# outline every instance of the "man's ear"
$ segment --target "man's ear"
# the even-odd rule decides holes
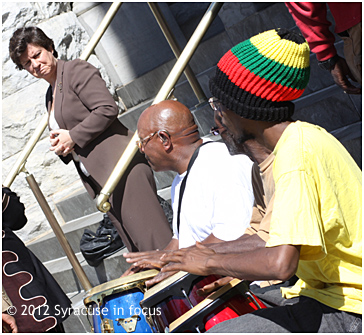
[[[168,133],[164,131],[160,131],[158,135],[160,140],[162,141],[162,143],[166,150],[168,150],[172,145],[171,139]]]

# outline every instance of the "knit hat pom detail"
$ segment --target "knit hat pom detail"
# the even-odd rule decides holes
[[[308,83],[310,71],[309,60],[309,48],[307,42],[301,35],[286,29],[268,30],[236,45],[221,58],[217,67],[216,76],[210,80],[210,89],[213,95],[220,100],[228,108],[245,118],[270,121],[283,121],[289,119],[293,114],[294,106],[290,101],[300,97]]]

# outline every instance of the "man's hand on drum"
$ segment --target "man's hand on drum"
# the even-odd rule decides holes
[[[162,263],[169,263],[162,267],[161,272],[178,271],[184,271],[198,275],[202,275],[205,276],[211,274],[207,272],[207,263],[210,257],[216,254],[214,250],[206,246],[199,242],[196,242],[196,247],[192,247],[186,248],[181,249],[164,254],[161,258]]]
[[[156,250],[154,251],[141,252],[127,253],[123,254],[123,255],[128,263],[133,263],[129,269],[120,277],[122,277],[136,273],[142,270],[151,269],[159,269],[167,263],[160,261],[161,256],[172,251],[162,250]],[[145,284],[148,288],[171,276],[177,272],[169,272],[165,273],[160,273],[151,279],[145,282]]]
[[[155,268],[159,269],[166,264],[160,260],[161,256],[167,252],[169,251],[164,250],[160,251],[158,249],[154,251],[138,252],[124,253],[123,255],[126,260],[127,263],[132,263],[132,265],[136,267],[143,266],[150,266],[151,268]]]
[[[153,269],[153,267],[143,266],[137,266],[131,265],[120,277],[120,278],[135,274],[143,270]]]
[[[155,251],[137,252],[124,253],[123,255],[127,263],[133,263],[127,271],[125,271],[121,277],[123,277],[137,273],[142,270],[153,269],[159,269],[166,264],[159,260],[161,256],[167,252],[166,250],[162,251],[156,250]]]
[[[176,272],[161,272],[151,279],[145,282],[146,287],[149,288],[154,285],[171,276],[178,272],[179,271],[174,271]]]

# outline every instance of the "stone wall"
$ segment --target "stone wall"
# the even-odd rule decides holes
[[[2,171],[5,178],[45,112],[44,99],[47,83],[35,79],[24,71],[17,71],[8,54],[8,41],[15,29],[27,25],[37,25],[53,39],[60,58],[66,60],[78,58],[104,16],[111,3],[85,2],[66,3],[62,2],[3,2],[2,7],[3,20],[2,33],[2,79],[2,132],[3,136],[2,155]],[[120,108],[120,120],[133,130],[140,112],[151,103],[175,63],[175,59],[147,4],[142,2],[125,2],[121,7],[113,21],[88,61],[100,69],[101,73]],[[231,47],[254,34],[277,27],[298,29],[283,3],[226,2],[189,63],[205,93],[209,97],[208,81],[214,72],[217,61]],[[343,93],[335,86],[330,75],[318,68],[314,54],[311,58],[311,77],[309,85],[302,98],[297,101],[295,118],[319,124],[335,134],[348,149],[361,167],[361,96],[350,96]],[[86,193],[72,164],[65,166],[49,149],[48,134],[46,130],[26,163],[26,169],[34,175],[60,224],[95,211],[96,207]],[[160,8],[178,43],[183,48],[210,3],[175,3],[159,3]],[[48,223],[21,173],[15,180],[12,187],[25,203],[29,224],[17,233],[26,243],[50,230]],[[175,96],[193,110],[203,136],[213,124],[211,112],[204,106],[197,106],[197,100],[183,75],[176,86]],[[163,176],[156,175],[159,188],[167,186],[174,174],[168,174]],[[342,55],[342,42],[338,37],[336,46]]]

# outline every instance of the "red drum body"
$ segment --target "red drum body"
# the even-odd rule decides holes
[[[234,278],[231,282],[210,295],[204,300],[182,316],[170,324],[169,331],[178,333],[185,332],[205,332],[214,326],[219,323],[266,307],[249,289],[248,283]]]
[[[197,295],[197,290],[208,284],[214,282],[222,276],[212,275],[206,277],[191,274],[181,271],[159,283],[153,287],[144,294],[144,299],[140,302],[140,306],[145,310],[148,310],[149,317],[147,318],[153,330],[157,332],[168,332],[170,324],[189,311],[205,299],[204,297]]]

